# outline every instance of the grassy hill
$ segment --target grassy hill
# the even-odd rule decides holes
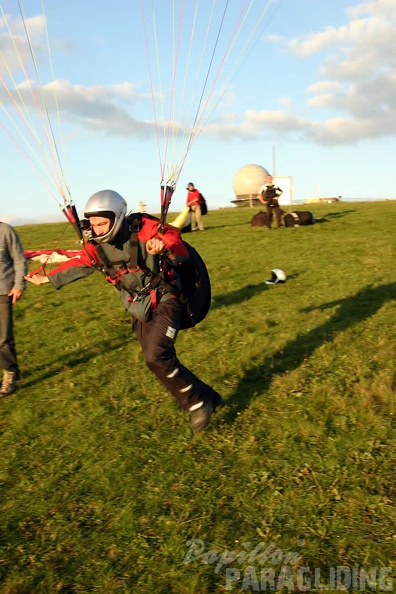
[[[227,402],[204,433],[193,436],[188,416],[180,410],[146,367],[115,289],[106,284],[100,273],[56,291],[50,286],[29,287],[14,309],[17,347],[23,376],[18,393],[1,400],[0,479],[2,512],[0,522],[0,594],[125,594],[202,594],[228,591],[302,591],[303,585],[318,591],[325,585],[330,592],[353,576],[358,587],[392,588],[396,568],[395,489],[396,479],[395,362],[395,201],[372,203],[310,205],[319,221],[311,227],[267,231],[249,226],[255,209],[228,209],[207,213],[205,232],[184,236],[205,258],[212,280],[213,299],[210,314],[198,327],[179,333],[177,349],[181,362],[221,393]],[[24,249],[77,248],[74,232],[66,223],[18,227]],[[266,286],[272,268],[282,268],[289,277],[284,285]]]

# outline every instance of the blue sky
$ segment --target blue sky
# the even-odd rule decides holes
[[[80,213],[91,193],[110,187],[125,196],[132,211],[141,200],[150,212],[159,212],[159,188],[162,174],[172,177],[177,171],[177,185],[170,210],[177,212],[184,208],[187,182],[193,181],[213,207],[229,206],[234,198],[233,177],[240,168],[251,163],[260,165],[276,175],[291,176],[295,202],[318,195],[368,199],[396,198],[394,167],[396,124],[396,55],[394,51],[394,32],[396,28],[396,3],[392,0],[359,1],[266,0],[154,0],[67,0],[46,0],[43,14],[41,0],[22,1],[23,20],[16,0],[6,0],[0,15],[0,116],[1,186],[0,219],[14,224],[61,220],[62,191],[46,179],[58,179],[62,170],[61,187],[67,186]],[[59,160],[54,156],[54,146],[46,148],[50,121]],[[194,119],[199,132],[186,156]],[[25,29],[28,33],[38,72],[31,60]],[[146,54],[146,40],[150,55],[150,70]],[[145,37],[142,14],[147,25]],[[23,71],[20,61],[29,64]],[[22,116],[24,105],[28,116]]]

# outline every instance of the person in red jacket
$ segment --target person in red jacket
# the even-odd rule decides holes
[[[175,296],[155,281],[160,270],[166,268],[170,271],[172,282],[178,284],[177,265],[188,259],[189,253],[176,228],[166,225],[162,228],[158,220],[145,214],[126,215],[127,205],[125,200],[114,190],[105,190],[95,193],[87,202],[84,215],[89,222],[90,239],[85,244],[79,258],[74,258],[61,264],[46,276],[37,274],[32,276],[26,275],[26,280],[36,285],[50,283],[57,289],[100,270],[105,274],[107,281],[119,289],[122,303],[133,319],[132,326],[145,356],[148,367],[171,393],[183,410],[190,411],[193,432],[200,432],[206,428],[215,409],[223,403],[221,396],[211,387],[200,380],[178,360],[174,345],[181,322],[182,305]]]
[[[187,196],[186,205],[190,208],[191,216],[191,231],[199,230],[200,231],[204,231],[204,227],[202,219],[201,206],[201,194],[198,189],[196,189],[193,183],[189,183],[187,187],[188,192]]]

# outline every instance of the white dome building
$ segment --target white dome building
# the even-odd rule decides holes
[[[242,167],[235,173],[233,180],[233,187],[236,199],[231,202],[238,206],[255,206],[261,204],[257,198],[257,195],[260,187],[266,183],[266,178],[270,173],[262,166],[255,164],[250,164]]]

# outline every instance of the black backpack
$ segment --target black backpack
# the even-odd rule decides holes
[[[191,328],[203,320],[206,316],[210,308],[211,298],[211,287],[210,278],[205,263],[199,253],[190,245],[184,241],[184,244],[187,248],[189,252],[189,260],[178,265],[177,270],[180,278],[181,286],[181,292],[178,291],[177,287],[170,285],[170,292],[174,293],[171,289],[175,289],[181,294],[175,296],[183,303],[182,322],[181,329]]]
[[[200,195],[200,201],[201,215],[206,215],[208,211],[207,203],[206,200],[202,194],[201,192]]]

